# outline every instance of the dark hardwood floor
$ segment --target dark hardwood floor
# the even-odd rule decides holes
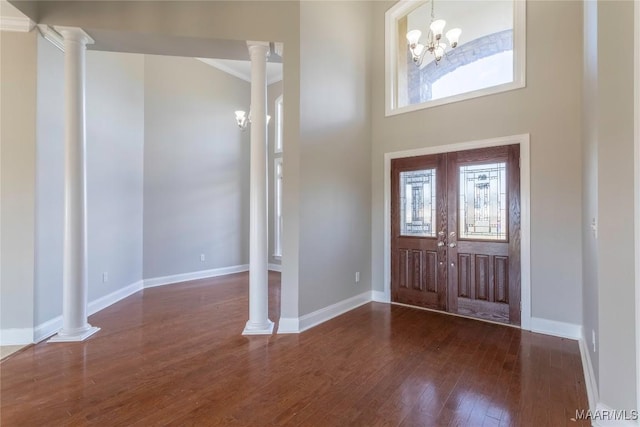
[[[245,337],[240,334],[247,319],[248,275],[242,274],[146,289],[90,317],[90,322],[103,329],[84,343],[36,344],[0,362],[2,426],[67,426],[90,425],[110,426],[195,425],[264,426],[280,425],[299,426],[577,426],[589,423],[571,420],[577,409],[588,409],[578,344],[570,340],[523,332],[514,328],[398,306],[370,303],[301,334]],[[279,273],[270,273],[270,319],[279,318]]]

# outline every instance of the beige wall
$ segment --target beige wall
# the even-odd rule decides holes
[[[370,289],[370,184],[371,120],[370,109],[371,39],[370,41],[372,2],[300,2],[301,71],[300,76],[300,293],[300,314],[306,314]],[[360,271],[360,283],[355,283],[355,271]],[[285,162],[285,183],[290,179]],[[285,233],[290,224],[286,216]]]
[[[596,236],[592,229],[592,223],[598,219],[598,91],[597,83],[598,79],[598,9],[596,1],[586,1],[584,5],[584,56],[582,130],[583,150],[583,221],[582,225],[583,289],[583,333],[594,371],[597,380],[599,372],[599,352],[594,350],[594,345],[592,333],[596,335],[596,344],[600,342],[599,338],[598,297],[598,250]]]
[[[581,165],[580,117],[582,54],[576,47],[582,45],[582,6],[580,2],[551,2],[529,1],[527,5],[527,82],[526,88],[390,117],[384,117],[384,52],[382,48],[374,49],[373,106],[372,213],[372,277],[374,290],[383,290],[383,182],[383,153],[439,145],[527,133],[531,139],[531,262],[532,316],[579,325],[582,321],[581,278]],[[393,2],[375,2],[373,42],[377,46],[384,46],[384,14]]]
[[[0,225],[1,261],[0,282],[1,306],[0,327],[3,331],[3,343],[16,334],[5,335],[4,331],[11,329],[26,329],[18,334],[28,336],[33,325],[34,269],[35,251],[35,176],[36,154],[36,87],[37,41],[35,33],[22,33],[0,32],[0,84],[2,88],[0,95],[0,149],[1,165],[0,190],[1,194]]]
[[[597,296],[599,332],[599,389],[601,402],[615,409],[631,409],[637,406],[635,385],[636,369],[635,331],[638,326],[635,322],[634,255],[634,159],[634,113],[633,95],[634,79],[633,69],[634,1],[598,1],[597,10],[598,39],[597,82],[597,198],[598,234],[597,242],[598,284]],[[609,48],[613,42],[616,47],[613,51]]]
[[[249,132],[241,132],[235,123],[233,111],[248,108],[250,101],[250,84],[193,58],[145,55],[144,74],[144,208],[144,279],[247,264],[249,260]],[[205,254],[205,260],[201,262],[200,254]]]

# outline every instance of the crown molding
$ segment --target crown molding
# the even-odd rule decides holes
[[[219,61],[215,59],[211,58],[195,58],[198,60],[233,76],[250,83],[251,82],[251,78],[243,73],[230,67]]]
[[[27,17],[18,17],[0,16],[0,31],[24,32],[28,32],[32,31],[35,26],[35,24],[32,20]]]
[[[43,38],[51,43],[60,50],[64,53],[64,41],[62,35],[55,30],[51,27],[47,25],[37,25],[38,29]]]

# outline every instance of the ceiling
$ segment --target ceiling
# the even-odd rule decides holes
[[[193,57],[224,72],[246,81],[251,82],[251,69],[246,41],[204,39],[185,37],[165,36],[161,35],[90,29],[86,29],[87,33],[95,40],[95,44],[86,47],[90,50],[107,51]],[[272,54],[267,65],[267,83],[271,84],[282,80],[282,59],[276,54]],[[10,18],[28,19],[24,14],[6,0],[0,0],[0,15],[3,19]]]
[[[26,18],[26,16],[11,4],[4,0],[0,0],[0,14],[2,17],[15,18]]]
[[[251,64],[249,61],[224,59],[196,58],[201,61],[218,69],[248,82],[251,82]],[[278,63],[268,62],[266,71],[267,75],[267,84],[269,85],[282,80],[282,63]]]

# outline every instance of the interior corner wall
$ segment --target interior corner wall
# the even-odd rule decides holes
[[[276,157],[282,157],[281,153],[276,155],[274,152],[275,142],[275,124],[276,120],[275,107],[275,102],[277,98],[283,94],[283,82],[279,81],[272,84],[267,87],[267,113],[271,118],[268,127],[268,158],[267,171],[268,175],[267,179],[268,185],[268,251],[269,263],[277,265],[281,264],[281,260],[274,257],[275,249],[275,188],[274,161]]]
[[[582,46],[582,6],[580,2],[551,2],[527,1],[527,43],[526,88],[518,89],[393,116],[385,118],[385,13],[395,2],[375,2],[373,44],[380,47],[374,50],[373,78],[372,239],[373,289],[383,291],[384,232],[384,153],[530,133],[531,189],[531,288],[532,317],[570,324],[574,329],[582,324],[582,291],[581,230],[582,213],[581,186],[582,152],[580,139],[582,54],[575,46]]]
[[[242,132],[235,123],[232,111],[248,109],[250,102],[250,84],[192,58],[145,55],[145,112],[144,116],[145,136],[144,161],[144,275],[146,279],[248,264],[249,240],[249,132]]]
[[[634,220],[634,113],[634,82],[637,78],[634,74],[634,7],[639,3],[628,0],[619,2],[597,1],[598,48],[597,111],[597,145],[598,179],[597,198],[598,303],[599,342],[597,346],[599,367],[599,396],[602,403],[614,409],[636,409],[636,377],[637,373],[635,339],[638,326],[635,322],[635,265],[633,224]],[[617,48],[613,51],[609,48],[613,42]]]
[[[584,8],[583,49],[584,53],[582,118],[583,162],[582,192],[583,202],[582,238],[583,278],[583,332],[587,350],[589,354],[596,382],[599,383],[599,353],[594,350],[593,335],[599,343],[598,296],[598,244],[593,224],[597,225],[598,211],[598,3],[594,1],[584,1]]]
[[[299,286],[300,316],[371,290],[370,259],[371,148],[370,79],[372,2],[300,2],[300,41],[301,45],[300,80],[300,232]],[[360,271],[360,283],[355,283],[355,274]],[[289,179],[285,163],[284,181]]]
[[[35,33],[0,32],[0,84],[2,88],[0,95],[0,191],[1,195],[0,220],[0,256],[1,260],[0,283],[0,324],[2,344],[23,344],[30,341],[33,325],[34,272],[33,268],[35,256],[35,227],[36,105],[37,43]]]
[[[86,123],[88,286],[88,301],[92,302],[141,281],[142,277],[142,169],[144,134],[143,59],[141,55],[90,51],[86,51]],[[43,38],[38,36],[37,182],[37,229],[35,275],[35,326],[42,325],[62,315],[62,296],[64,185],[64,53]],[[107,273],[106,282],[103,273]]]

